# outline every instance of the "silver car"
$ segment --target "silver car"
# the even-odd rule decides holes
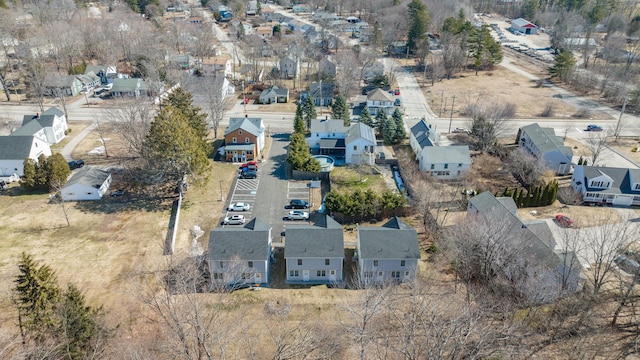
[[[241,225],[245,223],[245,219],[244,215],[231,215],[233,216],[226,217],[223,222],[223,225]]]
[[[248,203],[238,202],[239,203],[232,204],[228,207],[228,211],[246,211],[250,209],[250,205]]]
[[[293,211],[289,211],[287,218],[290,220],[308,220],[309,218],[309,213],[307,212],[302,211],[298,210],[291,210]]]

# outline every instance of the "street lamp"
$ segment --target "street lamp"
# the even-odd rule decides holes
[[[243,104],[245,116],[247,114],[246,107],[247,100],[246,98],[245,91],[244,80],[242,80],[242,86]]]

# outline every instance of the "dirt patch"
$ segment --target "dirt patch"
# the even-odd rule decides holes
[[[610,146],[616,150],[619,153],[637,163],[640,163],[640,138],[620,138],[617,142],[613,142]]]
[[[563,214],[572,219],[576,228],[583,227],[591,227],[601,225],[604,220],[616,222],[623,221],[616,209],[609,207],[598,207],[582,206],[564,205],[559,201],[555,201],[551,206],[518,209],[517,215],[524,221],[530,220],[553,219],[558,214]],[[531,211],[535,211],[534,215]]]

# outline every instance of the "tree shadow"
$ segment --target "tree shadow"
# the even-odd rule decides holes
[[[75,208],[86,213],[98,213],[111,214],[130,211],[161,212],[170,210],[173,202],[177,196],[148,195],[144,194],[135,194],[127,193],[126,195],[119,197],[104,196],[101,201],[80,201],[76,202]]]

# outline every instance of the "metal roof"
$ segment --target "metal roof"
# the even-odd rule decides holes
[[[348,131],[347,135],[345,139],[345,143],[348,144],[359,139],[364,139],[372,144],[376,144],[376,140],[375,135],[373,129],[369,126],[361,122],[358,122],[351,125]]]

